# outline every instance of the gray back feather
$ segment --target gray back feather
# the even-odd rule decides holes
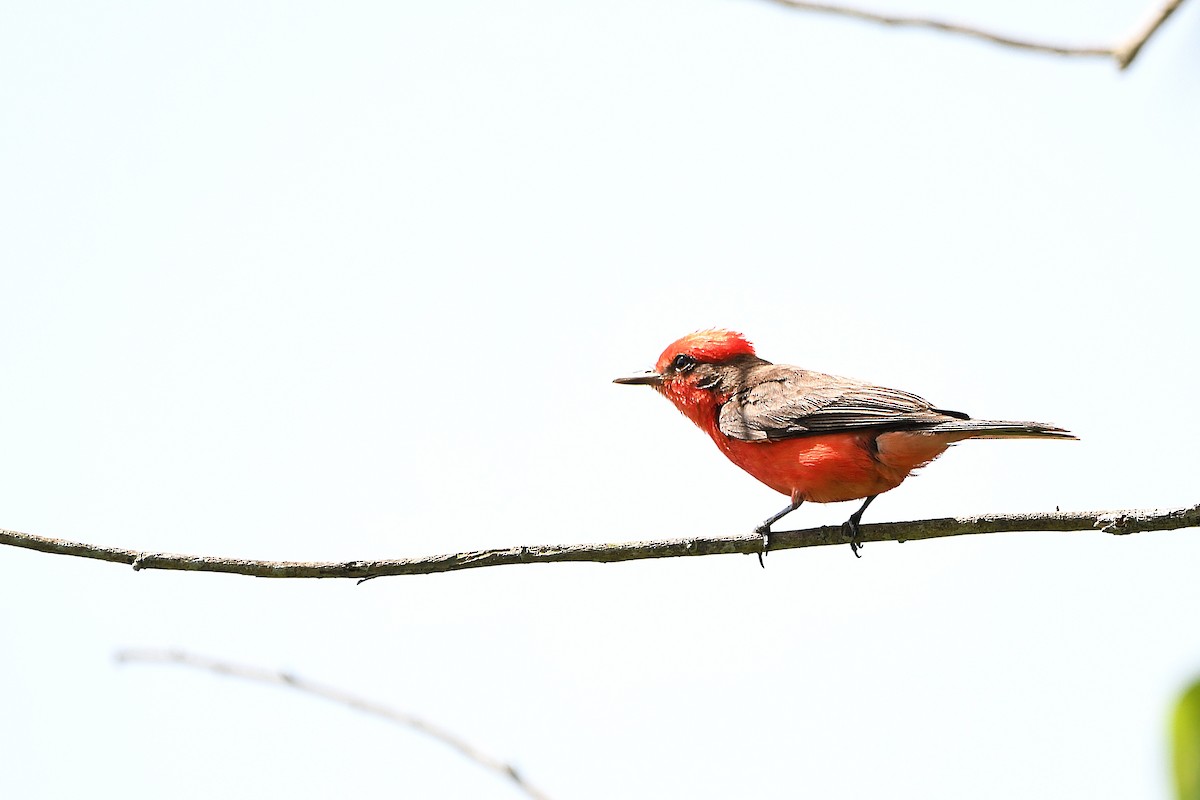
[[[900,429],[932,427],[939,424],[970,419],[964,414],[936,409],[927,401],[911,393],[875,386],[861,381],[818,373],[784,365],[760,363],[741,374],[741,390],[730,396],[719,411],[719,428],[729,437],[748,441],[782,439],[811,434],[874,428]]]

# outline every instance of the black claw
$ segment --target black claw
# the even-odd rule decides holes
[[[859,541],[860,530],[859,526],[855,520],[852,518],[844,523],[842,527],[849,539],[850,546],[855,557],[862,558],[860,551],[863,546]]]
[[[766,520],[755,529],[755,532],[762,536],[762,548],[758,555],[759,562],[761,567],[765,568],[764,557],[767,553],[769,549],[769,539],[771,526],[785,516],[798,508],[802,501],[800,500],[794,500],[790,505]]]
[[[853,553],[857,558],[861,558],[861,553],[862,545],[859,539],[861,533],[859,524],[862,516],[865,511],[877,495],[871,495],[865,499],[863,504],[843,525],[843,530],[847,531],[848,536]]]

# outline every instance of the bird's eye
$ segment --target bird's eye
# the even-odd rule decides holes
[[[686,354],[679,354],[672,360],[672,365],[677,372],[687,372],[693,369],[697,363],[695,358]]]

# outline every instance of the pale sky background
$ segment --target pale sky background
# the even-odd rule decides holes
[[[875,380],[979,416],[1042,420],[1074,429],[1083,441],[966,443],[871,507],[867,522],[977,513],[1177,506],[1197,503],[1197,369],[1200,4],[1187,3],[1125,75],[1103,60],[1062,60],[929,33],[878,28],[747,0],[429,3],[19,3],[0,10],[0,408],[0,526],[126,548],[279,559],[383,558],[512,545],[748,532],[784,500],[723,460],[707,438],[649,390],[611,385],[686,331],[718,324],[746,331],[765,358]],[[860,561],[845,546],[772,554],[765,571],[743,555],[605,565],[514,567],[352,584],[158,572],[0,548],[0,797],[521,797],[511,786],[426,738],[312,699],[179,668],[113,665],[118,647],[173,647],[298,673],[422,715],[520,768],[555,800],[614,798],[1166,798],[1165,718],[1173,695],[1200,670],[1200,531],[1115,536],[1021,533],[866,548]],[[1116,41],[1147,13],[1148,0],[1094,2],[878,3],[1065,42]],[[855,506],[805,506],[793,525],[839,523]]]

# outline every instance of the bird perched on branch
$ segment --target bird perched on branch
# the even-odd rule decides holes
[[[806,501],[824,503],[863,499],[863,504],[843,525],[855,556],[859,556],[859,525],[864,511],[878,495],[896,487],[916,469],[929,463],[956,442],[978,438],[1026,438],[1077,439],[1068,430],[1040,423],[973,419],[965,413],[938,408],[914,394],[759,359],[751,343],[741,333],[713,328],[688,334],[665,348],[652,371],[615,379],[615,383],[652,386],[711,437],[727,458],[766,485],[790,498],[790,504],[755,528],[763,538],[762,554],[768,551],[771,526]]]

